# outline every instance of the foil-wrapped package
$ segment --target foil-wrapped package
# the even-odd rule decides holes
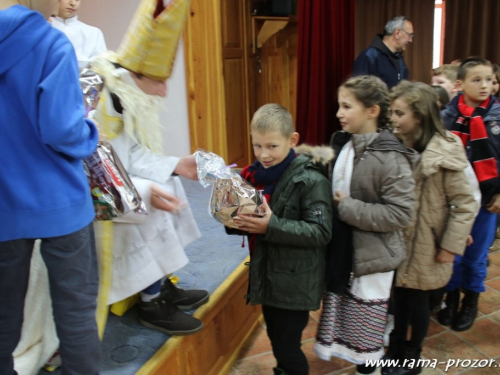
[[[226,165],[223,159],[214,153],[197,150],[195,154],[198,176],[200,183],[205,187],[213,185],[212,193],[209,205],[209,214],[227,227],[234,228],[239,228],[233,221],[240,214],[251,214],[261,216],[265,215],[265,211],[262,204],[263,200],[262,192],[256,189],[248,182]]]
[[[95,113],[95,109],[99,101],[100,95],[104,86],[104,80],[100,75],[89,69],[83,69],[80,73],[80,86],[84,97],[85,113],[85,117],[92,119]]]
[[[147,214],[145,205],[112,147],[108,142],[100,141],[96,150],[92,155],[84,160],[84,165],[91,187],[91,192],[96,215],[96,220],[111,220],[130,211],[134,211],[141,214]]]
[[[134,211],[141,214],[147,214],[146,207],[129,176],[112,147],[108,142],[100,141],[96,150],[92,155],[84,160],[84,166],[90,184],[92,197],[97,220],[111,220],[124,214],[130,211]],[[93,118],[104,84],[103,78],[98,74],[88,69],[84,69],[80,74],[80,85],[84,98],[85,112],[87,118]]]

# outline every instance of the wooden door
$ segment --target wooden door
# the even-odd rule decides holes
[[[222,47],[224,85],[227,149],[227,164],[236,164],[241,168],[249,163],[249,119],[246,57],[247,53],[245,44],[246,11],[245,0],[221,0],[221,9]]]
[[[297,48],[298,30],[296,22],[290,22],[284,29],[267,40],[261,48],[257,50],[256,62],[254,70],[254,79],[256,100],[255,104],[257,108],[268,103],[277,103],[287,108],[295,120],[296,110],[297,65]]]

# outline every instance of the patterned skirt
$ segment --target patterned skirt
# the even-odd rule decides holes
[[[314,350],[321,359],[328,360],[332,357],[339,357],[356,364],[365,364],[366,360],[379,359],[384,355],[383,344],[383,338],[385,329],[388,306],[394,271],[385,273],[379,273],[355,278],[350,288],[342,296],[326,291],[323,300],[323,310],[320,321]]]

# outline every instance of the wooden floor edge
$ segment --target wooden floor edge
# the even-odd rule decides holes
[[[210,296],[209,302],[197,309],[193,316],[201,320],[214,309],[218,307],[220,301],[235,282],[244,275],[249,268],[244,264],[250,260],[247,256],[239,265]],[[163,345],[136,373],[136,375],[148,375],[152,373],[177,349],[188,336],[173,336],[166,341]],[[228,359],[227,365],[224,366],[222,371],[230,371],[229,363],[235,363],[240,350],[248,338],[253,332],[262,320],[262,315],[253,325],[242,341]]]

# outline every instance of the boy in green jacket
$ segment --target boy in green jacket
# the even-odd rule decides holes
[[[312,157],[298,155],[294,149],[299,139],[299,134],[295,132],[291,114],[279,104],[267,104],[258,109],[252,118],[251,127],[252,144],[257,162],[243,169],[242,176],[264,193],[266,214],[262,218],[251,215],[239,215],[240,219],[235,219],[238,229],[249,233],[249,246],[251,255],[250,270],[249,300],[251,304],[261,304],[277,366],[274,370],[275,374],[303,375],[308,374],[308,362],[301,348],[301,335],[308,322],[309,311],[319,309],[324,286],[326,247],[331,238],[332,228],[332,186],[323,173],[326,165],[333,157],[333,151],[326,147],[307,148],[306,152]]]

